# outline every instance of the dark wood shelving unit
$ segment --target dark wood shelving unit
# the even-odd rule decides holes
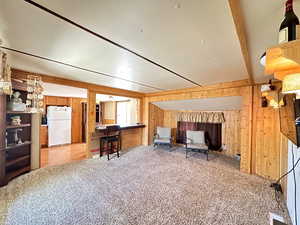
[[[31,170],[31,146],[32,144],[31,139],[32,113],[28,112],[12,111],[7,110],[6,106],[8,101],[10,101],[9,97],[4,95],[0,95],[0,149],[3,149],[0,152],[0,187],[7,184],[10,180]],[[21,94],[22,101],[25,102],[27,97],[27,93],[26,89],[21,85],[13,85],[13,91],[19,91]],[[20,116],[21,124],[16,126],[14,125],[10,125],[11,121],[11,117],[15,116]],[[23,142],[20,144],[16,144],[15,135]]]
[[[20,148],[24,146],[30,145],[32,143],[29,141],[25,141],[24,143],[20,144],[9,145],[4,149],[8,151],[8,150],[13,149]]]

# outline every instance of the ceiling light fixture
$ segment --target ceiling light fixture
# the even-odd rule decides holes
[[[264,52],[264,53],[260,58],[260,64],[264,66],[265,68],[266,64],[266,52]]]

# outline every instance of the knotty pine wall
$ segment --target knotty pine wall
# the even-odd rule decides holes
[[[153,137],[156,132],[156,128],[159,126],[164,126],[164,111],[158,107],[153,104],[150,103],[149,106],[149,111],[151,112],[149,115],[149,125],[148,129],[149,133],[148,134],[149,144],[152,144],[153,140]]]
[[[260,90],[260,85],[254,86],[240,85],[236,87],[228,87],[220,85],[208,88],[196,88],[179,91],[171,91],[167,93],[148,95],[144,100],[144,120],[149,129],[145,129],[143,143],[146,144],[150,143],[155,126],[160,125],[168,126],[172,127],[173,134],[176,133],[176,121],[175,114],[169,111],[164,112],[162,117],[161,111],[150,102],[203,98],[233,96],[243,96],[242,109],[238,112],[225,112],[226,121],[231,121],[222,130],[228,132],[225,136],[223,142],[227,143],[228,150],[225,154],[233,155],[237,153],[241,153],[241,171],[258,175],[273,180],[277,179],[282,173],[286,172],[287,164],[287,145],[288,139],[280,133],[279,111],[270,107],[266,108],[262,108],[260,99],[261,95]],[[240,135],[237,134],[240,130]],[[163,117],[163,123],[161,120]]]
[[[162,113],[150,104],[153,102],[165,101],[178,100],[193,99],[202,98],[212,98],[230,96],[243,96],[242,105],[242,109],[240,113],[241,123],[240,131],[241,131],[240,151],[242,156],[241,157],[241,171],[248,173],[251,173],[251,165],[252,157],[251,152],[252,138],[251,134],[252,130],[252,102],[253,88],[248,85],[247,81],[237,81],[239,82],[234,82],[215,85],[172,91],[163,92],[148,94],[144,99],[143,122],[149,129],[144,129],[143,140],[143,144],[146,145],[150,144],[153,134],[153,127],[156,127],[152,123],[161,124]]]
[[[223,153],[230,156],[233,156],[240,153],[241,143],[241,124],[240,117],[241,113],[240,110],[235,110],[233,111],[224,111],[225,121],[222,125],[222,144],[226,146],[226,151]],[[152,125],[153,125],[152,130],[159,126],[163,125],[165,127],[170,127],[172,130],[172,136],[176,141],[177,125],[177,114],[183,111],[177,111],[163,110],[163,116],[161,115],[161,111],[162,110],[152,104],[151,108],[153,108],[157,111],[152,111],[151,116],[152,120],[155,121]],[[158,118],[163,118],[163,122],[159,121]]]

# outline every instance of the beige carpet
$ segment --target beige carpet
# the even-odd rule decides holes
[[[191,154],[187,160],[181,148],[171,152],[165,149],[158,149],[154,151],[149,147],[139,147],[117,158],[107,162],[105,156],[102,160],[92,159],[60,166],[41,169],[18,178],[10,183],[7,187],[0,189],[0,224],[11,225],[107,225],[113,224],[118,225],[151,225],[173,224],[180,225],[218,225],[222,224],[227,225],[235,224],[244,225],[268,225],[269,212],[275,212],[284,215],[278,208],[273,191],[269,187],[269,182],[258,177],[240,173],[234,160],[216,154],[210,156],[210,161],[206,162],[204,154]]]

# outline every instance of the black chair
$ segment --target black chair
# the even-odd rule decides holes
[[[119,125],[114,125],[110,126],[107,126],[106,130],[104,132],[104,136],[102,137],[100,137],[100,157],[102,157],[103,153],[106,152],[108,160],[110,159],[109,156],[110,154],[117,153],[117,157],[119,157],[119,153],[121,146],[121,130]]]

